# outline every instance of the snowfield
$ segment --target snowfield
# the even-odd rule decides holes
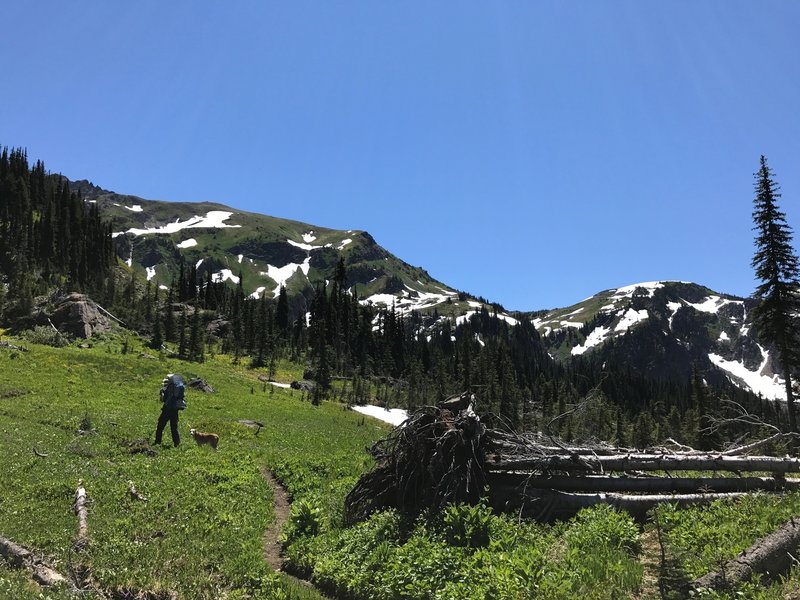
[[[425,308],[429,308],[445,302],[456,293],[451,293],[439,294],[414,290],[406,285],[406,289],[401,291],[398,295],[388,294],[375,294],[366,298],[359,300],[362,305],[383,305],[390,309],[394,303],[396,310],[402,312],[408,312]]]
[[[573,347],[571,351],[571,355],[579,355],[584,353],[591,348],[601,344],[607,337],[611,333],[611,329],[601,326],[594,329],[587,337],[583,345]]]
[[[301,263],[290,263],[282,267],[276,267],[268,264],[268,271],[261,273],[262,276],[268,276],[278,284],[273,291],[273,297],[278,297],[281,287],[286,285],[287,281],[300,269],[305,276],[308,275],[310,267],[310,256]]]
[[[364,414],[388,423],[395,426],[402,424],[408,417],[407,411],[403,409],[387,409],[372,405],[359,405],[352,407],[354,411]]]
[[[762,364],[757,371],[749,371],[742,362],[725,360],[720,356],[712,353],[708,355],[711,362],[742,382],[756,394],[760,394],[767,399],[786,401],[784,380],[777,375],[770,376],[761,374],[767,364],[769,357],[767,352],[759,346],[764,357]]]
[[[238,228],[242,225],[230,225],[225,223],[234,213],[226,211],[209,211],[205,217],[195,216],[185,221],[176,220],[175,222],[159,227],[143,229],[135,228],[131,228],[127,231],[111,233],[113,238],[127,233],[137,236],[155,234],[171,234],[185,229],[198,228]]]
[[[648,318],[648,311],[644,309],[638,311],[629,308],[625,313],[614,329],[615,332],[624,332],[632,326]]]
[[[228,280],[232,281],[235,285],[239,283],[240,279],[238,276],[234,275],[230,269],[223,269],[219,272],[212,274],[212,281],[216,283],[223,282]]]

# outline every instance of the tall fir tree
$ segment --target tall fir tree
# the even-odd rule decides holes
[[[800,328],[797,317],[800,312],[800,298],[798,294],[798,279],[800,272],[797,256],[792,246],[792,231],[786,221],[785,215],[779,208],[777,202],[781,195],[763,154],[760,159],[760,167],[756,174],[754,208],[753,213],[756,251],[752,261],[756,276],[762,282],[757,287],[754,295],[761,302],[753,312],[753,317],[759,336],[764,343],[774,346],[784,375],[789,425],[791,432],[798,432],[792,387],[791,367],[798,356],[797,344],[800,339]]]

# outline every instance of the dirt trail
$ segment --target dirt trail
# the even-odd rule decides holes
[[[281,554],[281,545],[279,539],[285,525],[289,518],[291,508],[287,492],[270,471],[266,467],[262,467],[261,472],[262,476],[273,489],[275,521],[266,531],[264,535],[264,555],[267,562],[274,570],[280,572],[283,567],[284,560]]]
[[[660,556],[661,549],[658,542],[657,533],[653,530],[649,530],[640,535],[641,547],[640,562],[644,568],[642,586],[639,593],[635,598],[644,599],[658,598],[660,594],[659,582],[661,565]]]
[[[275,521],[266,531],[263,538],[264,556],[265,560],[275,571],[280,573],[285,577],[301,585],[308,590],[312,590],[315,595],[321,599],[327,599],[331,597],[324,594],[310,582],[283,571],[284,559],[281,553],[280,537],[284,527],[289,518],[291,509],[288,493],[267,467],[261,467],[261,475],[273,490]]]

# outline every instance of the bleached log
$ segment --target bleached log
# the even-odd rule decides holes
[[[132,499],[146,502],[147,498],[139,493],[136,489],[133,481],[128,481],[128,492]]]
[[[74,509],[78,519],[78,534],[77,538],[79,542],[84,542],[88,540],[88,516],[86,502],[87,504],[87,494],[82,481],[79,481],[75,496]]]
[[[800,458],[763,456],[729,456],[718,454],[695,455],[627,454],[604,456],[549,454],[550,455],[518,458],[488,457],[486,467],[491,471],[580,471],[600,473],[631,470],[652,471],[687,470],[749,472],[759,471],[777,473],[800,472]]]
[[[667,494],[633,495],[610,493],[570,493],[547,490],[528,490],[524,495],[516,494],[504,502],[497,496],[491,499],[493,505],[506,511],[513,510],[522,516],[543,520],[565,519],[573,516],[582,509],[602,504],[606,504],[629,513],[635,519],[644,520],[649,510],[661,503],[670,502],[681,508],[694,505],[705,504],[721,499],[742,497],[743,493]]]
[[[0,536],[0,554],[14,567],[21,568],[29,564],[32,560],[32,553],[25,548],[4,537]]]
[[[774,579],[788,571],[794,561],[794,557],[800,544],[800,518],[793,517],[776,531],[756,541],[752,546],[724,565],[722,569],[707,574],[690,583],[690,587],[695,590],[704,589],[722,590],[731,588],[742,582],[749,580],[756,573],[765,575],[770,579]]]
[[[27,569],[31,571],[31,577],[38,583],[43,586],[51,586],[59,584],[68,584],[67,578],[60,574],[34,555],[34,553],[6,538],[0,536],[0,556],[3,556],[10,566],[17,569]]]
[[[557,491],[578,492],[632,492],[657,494],[662,493],[678,493],[683,494],[744,492],[760,490],[767,491],[783,491],[800,490],[800,479],[788,479],[765,477],[630,477],[590,475],[582,476],[531,476],[515,473],[495,473],[490,475],[489,484],[493,490],[523,491],[527,489],[549,489]]]
[[[40,585],[46,587],[69,583],[68,582],[67,578],[48,566],[43,564],[38,564],[33,567],[31,577]]]
[[[768,437],[743,446],[735,447],[721,453],[724,455],[737,455],[744,454],[755,449],[771,443],[779,441],[786,438],[787,434],[780,432]]]

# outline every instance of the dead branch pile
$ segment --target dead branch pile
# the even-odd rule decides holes
[[[351,523],[365,519],[373,511],[393,507],[412,517],[427,509],[435,510],[448,503],[476,503],[488,493],[488,501],[496,510],[544,521],[571,517],[583,508],[600,503],[610,504],[642,519],[655,504],[668,501],[684,507],[759,490],[773,492],[800,489],[800,479],[788,479],[787,474],[800,472],[800,458],[744,455],[762,444],[756,443],[720,452],[702,452],[672,443],[672,447],[640,450],[600,445],[570,448],[551,436],[518,435],[506,428],[489,426],[495,419],[479,418],[473,411],[475,395],[463,394],[434,407],[422,407],[371,449],[377,467],[362,477],[345,501],[346,520]]]
[[[448,503],[477,503],[483,494],[487,473],[484,467],[483,437],[487,430],[474,413],[466,410],[458,411],[437,407],[423,407],[410,416],[403,426],[395,428],[388,437],[376,443],[371,450],[377,464],[373,471],[363,476],[346,500],[346,520],[351,523],[363,520],[376,509],[394,507],[407,514],[416,515],[426,508],[436,509]]]

